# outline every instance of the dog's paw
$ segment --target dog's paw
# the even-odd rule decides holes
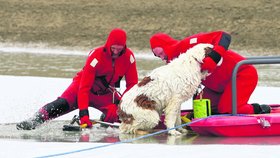
[[[176,129],[178,130],[178,131],[185,134],[188,133],[188,130],[187,130],[183,128]]]
[[[170,130],[168,133],[168,134],[173,136],[177,136],[183,134],[181,132],[177,131],[174,129],[175,130]]]
[[[143,130],[137,129],[139,130],[137,130],[133,133],[139,135],[144,135],[149,134],[149,131]]]

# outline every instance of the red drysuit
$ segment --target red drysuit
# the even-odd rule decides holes
[[[203,90],[203,98],[207,98],[211,100],[212,109],[213,113],[232,113],[232,103],[231,82],[232,72],[234,67],[237,63],[245,58],[231,50],[228,50],[231,38],[229,34],[221,31],[217,31],[215,32],[205,33],[201,33],[190,36],[180,41],[176,40],[172,38],[168,35],[163,33],[159,33],[152,36],[150,40],[151,48],[162,47],[164,51],[167,56],[168,60],[167,62],[177,57],[182,53],[184,53],[190,48],[197,44],[202,43],[209,43],[214,46],[213,50],[220,54],[221,59],[216,68],[202,83],[205,87]],[[254,114],[254,109],[252,105],[247,103],[256,86],[258,81],[258,77],[256,69],[251,65],[242,65],[238,71],[237,76],[237,112],[245,114]]]
[[[95,49],[90,52],[85,64],[83,68],[74,78],[71,84],[60,97],[66,99],[71,109],[78,107],[80,111],[83,110],[87,110],[89,106],[91,106],[103,112],[106,116],[105,121],[112,122],[118,121],[117,112],[116,114],[117,107],[115,102],[120,99],[119,93],[114,93],[114,102],[113,99],[113,95],[112,90],[119,87],[121,78],[125,77],[126,84],[126,88],[125,92],[138,82],[138,77],[136,67],[136,63],[135,58],[131,50],[125,47],[121,54],[118,58],[114,59],[111,56],[111,46],[116,44],[121,45],[126,45],[126,37],[122,30],[118,29],[114,29],[110,34],[105,45]]]

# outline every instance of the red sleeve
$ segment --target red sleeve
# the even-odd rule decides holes
[[[95,73],[96,69],[95,67],[98,62],[97,58],[93,56],[89,56],[91,57],[88,57],[87,61],[83,69],[83,71],[80,83],[78,94],[78,108],[81,110],[87,109],[89,105],[89,98],[90,90],[94,82],[95,78]]]
[[[209,35],[213,38],[209,38],[212,39],[211,44],[215,45],[214,46],[213,50],[214,50],[220,54],[222,57],[223,55],[226,51],[227,51],[231,41],[231,36],[228,34],[224,32],[220,31],[216,32],[209,33],[211,34]]]
[[[229,46],[231,42],[231,37],[228,33],[221,31],[216,31],[214,32],[206,33],[202,33],[191,36],[184,39],[184,44],[185,42],[186,47],[188,47],[186,50],[191,47],[199,43],[209,43],[213,45],[214,46],[213,50],[214,50],[220,54],[222,56],[227,51]]]
[[[130,60],[129,58],[131,64],[128,70],[125,75],[126,85],[126,91],[125,89],[124,93],[134,86],[134,85],[138,83],[138,77],[136,65],[136,61],[134,56],[132,53],[130,56]]]

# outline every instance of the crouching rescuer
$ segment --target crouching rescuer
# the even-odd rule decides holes
[[[228,114],[232,113],[232,86],[232,73],[236,64],[241,61],[247,59],[229,48],[231,41],[231,35],[223,31],[214,31],[212,32],[203,32],[186,37],[181,40],[177,40],[164,33],[157,33],[152,36],[150,40],[150,43],[152,51],[155,56],[160,58],[167,63],[176,58],[183,52],[184,52],[196,45],[202,43],[208,43],[213,45],[213,49],[206,49],[206,55],[201,66],[201,70],[209,72],[208,76],[202,82],[203,87],[204,85],[202,98],[211,100],[211,114]],[[238,71],[236,80],[238,93],[237,94],[237,114],[257,114],[270,113],[271,109],[269,105],[265,104],[249,103],[248,102],[258,83],[258,76],[256,68],[252,65],[248,64],[249,65],[242,65]]]
[[[29,130],[34,129],[48,120],[53,119],[79,108],[80,124],[86,124],[87,128],[91,128],[92,124],[88,108],[90,106],[99,110],[104,114],[103,121],[109,122],[111,123],[119,121],[117,114],[117,104],[121,97],[120,93],[116,91],[116,88],[120,87],[120,81],[125,76],[126,86],[124,93],[130,89],[133,85],[137,84],[138,80],[136,65],[136,61],[133,53],[126,45],[126,33],[123,29],[116,28],[111,31],[105,44],[91,51],[82,70],[78,72],[69,86],[62,94],[62,95],[55,100],[43,106],[35,113],[33,117],[21,122],[16,125],[17,129],[22,130]]]

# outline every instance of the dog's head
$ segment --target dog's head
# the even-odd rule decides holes
[[[198,44],[188,50],[187,53],[187,54],[191,56],[199,63],[203,63],[203,59],[205,58],[208,53],[212,51],[213,45],[209,44]]]

